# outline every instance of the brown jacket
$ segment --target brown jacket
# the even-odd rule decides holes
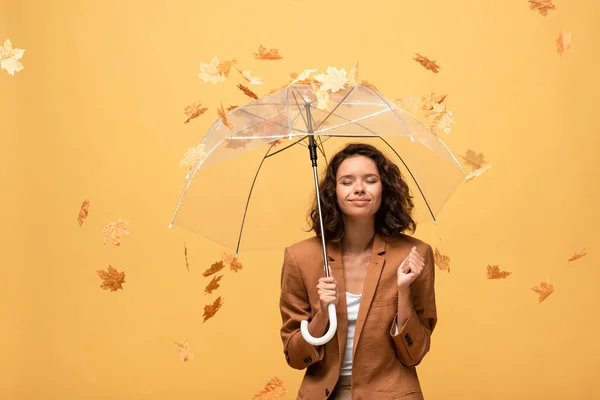
[[[437,321],[434,287],[434,260],[431,246],[415,238],[404,235],[401,240],[388,241],[376,234],[364,285],[356,325],[353,347],[352,374],[352,400],[424,399],[415,368],[430,349],[431,334]],[[317,289],[318,279],[325,276],[322,247],[320,239],[313,237],[286,248],[282,267],[280,307],[282,318],[281,336],[287,363],[294,369],[307,369],[296,398],[310,400],[327,399],[335,387],[341,368],[347,337],[347,310],[340,244],[333,242],[327,243],[330,273],[337,280],[340,296],[336,307],[338,323],[336,335],[326,345],[314,347],[305,341],[300,331],[300,321],[309,320],[309,331],[312,321],[323,317],[321,313],[327,314],[327,309],[321,310]],[[414,307],[411,316],[395,336],[398,305],[397,268],[408,255],[414,245],[425,258],[424,270],[411,285],[411,297]]]

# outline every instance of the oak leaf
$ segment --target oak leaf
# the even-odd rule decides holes
[[[190,120],[196,118],[201,115],[209,109],[202,106],[200,102],[195,102],[191,105],[186,105],[184,108],[184,112],[187,117],[187,118],[184,122],[184,124],[189,123]]]
[[[264,388],[255,394],[252,398],[252,400],[271,400],[277,397],[285,395],[286,393],[285,387],[283,385],[283,380],[277,377],[272,377],[267,383]]]
[[[258,49],[258,53],[253,53],[255,59],[268,60],[279,60],[283,58],[283,57],[279,55],[279,50],[277,49],[272,49],[268,50],[261,44]]]
[[[444,270],[448,272],[449,274],[450,270],[450,257],[441,253],[436,246],[434,253],[434,263],[441,269],[439,270]]]
[[[194,359],[194,355],[189,348],[188,342],[188,338],[183,341],[174,341],[176,347],[179,352],[180,360],[184,362],[190,361]]]
[[[222,262],[224,261],[219,261],[212,264],[211,267],[203,272],[203,276],[207,277],[221,270],[225,267],[225,264]]]
[[[123,289],[122,284],[125,283],[125,272],[118,272],[113,266],[109,264],[106,271],[102,270],[98,270],[96,271],[99,276],[103,281],[100,287],[105,290],[116,291],[119,289]]]
[[[206,287],[205,290],[205,294],[209,294],[220,287],[219,283],[218,282],[222,279],[223,275],[219,275],[214,277],[213,278]]]
[[[221,296],[219,296],[213,303],[212,305],[205,305],[204,308],[204,312],[203,316],[204,318],[203,322],[205,322],[209,319],[213,317],[223,304],[223,300]]]
[[[436,73],[440,72],[437,70],[441,67],[435,63],[437,62],[435,61],[429,60],[427,57],[423,56],[418,53],[415,53],[417,57],[413,58],[413,59],[418,62],[424,67],[428,70],[430,70],[435,73]]]
[[[254,99],[258,99],[258,95],[256,94],[251,90],[247,87],[241,84],[238,84],[237,87],[245,94],[249,97],[253,98]]]
[[[571,257],[567,260],[571,262],[583,257],[583,256],[587,255],[587,252],[585,248],[578,250],[574,250]]]
[[[123,220],[120,218],[116,221],[110,222],[103,228],[104,244],[111,244],[115,246],[120,246],[122,236],[130,234],[129,225],[129,221]]]
[[[89,212],[90,203],[88,199],[84,199],[84,200],[80,208],[79,214],[77,218],[80,228],[87,217]]]
[[[499,267],[496,265],[492,266],[488,265],[487,268],[487,278],[490,279],[504,279],[511,275],[512,273],[513,272],[505,271],[500,271]]]
[[[545,300],[548,296],[554,292],[554,287],[552,283],[547,279],[546,282],[542,282],[537,286],[531,289],[539,295],[538,302],[539,303],[540,303]]]

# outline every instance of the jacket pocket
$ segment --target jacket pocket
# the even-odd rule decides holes
[[[398,301],[398,295],[391,297],[388,298],[378,299],[373,300],[372,305],[371,303],[371,308],[374,308],[383,307],[395,304],[397,305]]]

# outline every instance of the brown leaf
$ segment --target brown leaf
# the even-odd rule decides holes
[[[213,303],[212,305],[205,305],[204,308],[204,315],[203,313],[204,321],[202,322],[206,322],[209,319],[213,317],[218,310],[220,309],[223,304],[222,300],[223,300],[221,296],[219,296]]]
[[[268,382],[263,389],[258,392],[253,396],[252,400],[271,400],[275,398],[275,397],[279,397],[285,395],[286,393],[285,387],[283,385],[283,380],[277,377],[272,377]]]
[[[483,167],[486,163],[484,159],[484,153],[476,153],[475,151],[468,149],[465,156],[459,155],[464,161],[466,165],[472,169],[472,172]]]
[[[554,292],[554,286],[550,283],[548,279],[547,278],[546,282],[542,282],[537,286],[531,289],[539,295],[538,302],[539,303],[540,303],[545,300],[548,296]]]
[[[440,72],[437,70],[440,68],[436,63],[436,61],[429,60],[427,57],[423,56],[418,53],[415,53],[417,57],[413,58],[413,59],[420,63],[421,65],[427,69],[432,71],[432,72],[436,73]]]
[[[230,269],[235,272],[239,272],[243,267],[241,263],[239,262],[238,258],[235,257],[234,254],[226,252],[222,252],[221,257],[223,261],[226,265],[229,265]]]
[[[571,33],[563,33],[562,28],[559,33],[559,37],[556,40],[557,52],[562,56],[565,51],[571,48]]]
[[[232,125],[227,118],[225,110],[224,111],[223,106],[221,102],[221,106],[218,110],[217,108],[217,112],[223,124],[224,125],[228,127],[233,134],[234,129]]]
[[[232,66],[237,64],[237,57],[233,59],[228,61],[224,61],[218,64],[217,69],[220,73],[221,73],[226,77],[228,77]]]
[[[487,268],[487,278],[490,279],[504,279],[508,277],[508,276],[512,274],[512,272],[504,271],[500,271],[499,267],[496,265],[492,266],[488,265]]]
[[[225,267],[225,265],[222,260],[217,262],[213,263],[209,269],[203,272],[203,276],[207,277],[221,270]]]
[[[258,96],[251,90],[247,87],[241,84],[238,84],[237,87],[245,94],[250,97],[254,99],[258,99]]]
[[[255,59],[268,60],[279,60],[283,58],[283,57],[279,55],[278,49],[272,49],[268,50],[261,44],[258,49],[258,53],[253,53]]]
[[[80,228],[87,217],[89,212],[90,203],[89,200],[85,199],[84,200],[80,208],[79,214],[77,218]]]
[[[200,102],[195,102],[191,105],[186,105],[184,108],[184,112],[187,117],[187,118],[184,122],[184,124],[189,123],[190,120],[196,118],[201,115],[209,109],[202,106]]]
[[[188,254],[188,249],[184,241],[184,252],[186,267],[186,268],[189,273],[190,267],[189,269]]]
[[[434,253],[434,262],[440,269],[441,270],[446,270],[449,274],[450,270],[450,257],[441,253],[436,246]]]
[[[587,252],[585,248],[578,250],[574,250],[572,256],[567,260],[571,262],[583,257],[583,256],[587,255]]]
[[[537,10],[542,16],[546,16],[548,14],[548,10],[555,10],[556,6],[553,4],[552,0],[529,0],[529,6],[531,10]]]
[[[115,246],[120,246],[121,237],[124,235],[130,235],[129,222],[120,218],[118,220],[113,222],[109,222],[103,229],[104,240],[104,244],[111,244]]]
[[[174,341],[175,344],[180,356],[180,360],[184,362],[190,361],[194,359],[194,355],[190,350],[188,344],[188,339],[185,339],[185,340],[181,342],[177,341]]]
[[[215,290],[219,288],[220,286],[218,282],[222,279],[223,275],[218,275],[220,276],[215,276],[205,288],[205,294],[210,294]]]
[[[125,272],[118,272],[113,266],[109,264],[107,270],[108,271],[100,270],[96,271],[99,276],[103,281],[100,287],[105,290],[116,291],[119,289],[123,289],[122,283],[125,283]]]

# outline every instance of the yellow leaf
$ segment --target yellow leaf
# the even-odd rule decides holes
[[[205,144],[199,144],[198,146],[192,147],[186,151],[183,158],[180,162],[180,167],[192,167],[196,165],[202,161],[206,157],[207,153],[205,151]]]
[[[251,76],[251,72],[250,70],[246,70],[242,71],[238,69],[238,71],[244,78],[247,81],[251,84],[252,84],[258,85],[263,84],[261,78],[253,77]]]
[[[327,69],[327,74],[321,74],[315,75],[315,79],[322,84],[321,88],[325,90],[331,91],[331,94],[343,89],[348,81],[346,77],[347,73],[345,69],[338,70],[337,68],[329,66]]]
[[[217,66],[217,70],[221,73],[227,78],[229,76],[230,70],[232,66],[233,65],[237,64],[237,58],[234,58],[234,59],[220,63]]]
[[[23,55],[25,50],[21,49],[13,49],[11,41],[8,38],[1,47],[0,45],[0,69],[5,70],[11,75],[24,69],[23,64],[19,61]]]
[[[562,55],[567,50],[571,48],[571,33],[563,33],[562,29],[561,29],[558,37],[556,40],[557,51],[559,55]]]
[[[258,53],[254,53],[254,55],[255,59],[268,60],[279,60],[283,58],[283,57],[279,55],[279,53],[278,49],[272,49],[268,50],[261,44],[258,49]]]
[[[104,244],[111,244],[115,246],[120,246],[121,237],[124,235],[130,235],[129,222],[120,218],[116,221],[110,222],[103,228]]]
[[[197,76],[205,82],[209,82],[214,84],[226,81],[226,76],[218,69],[219,63],[217,56],[214,56],[212,60],[208,64],[204,63],[200,63],[200,72]]]
[[[397,106],[406,111],[414,115],[416,114],[418,110],[421,106],[421,101],[418,97],[412,96],[408,96],[397,99],[392,100]]]

